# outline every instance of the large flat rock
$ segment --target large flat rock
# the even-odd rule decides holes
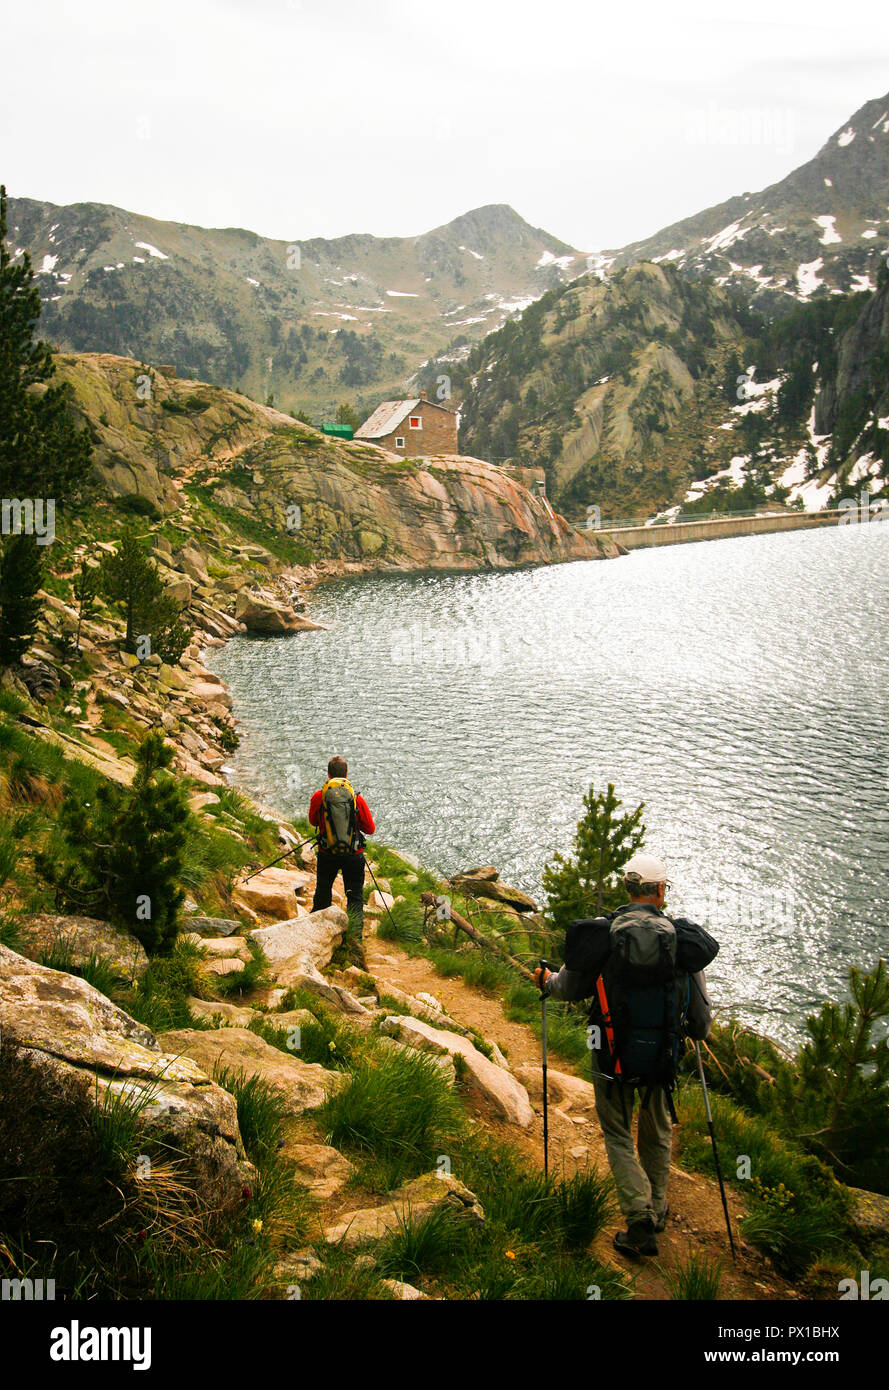
[[[257,1076],[282,1093],[292,1114],[300,1114],[321,1105],[327,1096],[343,1084],[343,1075],[326,1069],[315,1063],[307,1063],[266,1042],[248,1029],[235,1027],[215,1030],[174,1030],[160,1035],[159,1040],[167,1051],[191,1059],[210,1077],[217,1065],[234,1072],[241,1071],[246,1076]]]
[[[294,1161],[297,1171],[296,1176],[320,1201],[327,1201],[344,1188],[355,1170],[353,1165],[336,1148],[316,1143],[292,1143],[285,1146],[284,1155]]]
[[[233,890],[233,896],[236,902],[263,916],[276,918],[282,921],[294,919],[306,912],[299,901],[307,886],[310,876],[306,871],[270,867],[236,884]]]
[[[441,1054],[459,1055],[465,1063],[475,1087],[503,1117],[523,1128],[528,1128],[533,1124],[534,1114],[526,1089],[512,1073],[488,1059],[465,1037],[451,1031],[434,1027],[423,1020],[407,1015],[393,1015],[385,1019],[381,1025],[381,1031],[419,1049]]]
[[[260,946],[268,960],[273,964],[286,961],[296,956],[305,956],[319,969],[329,963],[336,947],[342,940],[348,921],[346,912],[335,904],[327,908],[299,917],[293,918],[265,927],[256,928],[248,933],[250,939]]]

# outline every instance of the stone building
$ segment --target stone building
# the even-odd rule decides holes
[[[405,457],[429,456],[439,454],[456,454],[458,450],[459,413],[428,399],[424,390],[418,398],[383,402],[355,433],[355,439],[364,439]]]

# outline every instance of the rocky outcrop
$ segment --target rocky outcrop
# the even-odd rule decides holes
[[[472,870],[456,875],[449,881],[454,890],[468,896],[486,898],[502,903],[520,913],[529,913],[537,910],[537,904],[526,894],[499,881],[497,871],[489,868],[478,870]]]
[[[156,376],[151,396],[140,400],[134,388],[140,364],[122,357],[91,353],[59,358],[58,376],[74,385],[76,404],[94,433],[96,470],[112,493],[139,493],[163,513],[189,509],[189,501],[159,464],[182,479],[198,469],[212,504],[281,535],[289,533],[317,560],[355,561],[360,569],[477,569],[618,555],[618,549],[608,537],[574,530],[540,498],[491,463],[455,454],[409,461],[361,441],[333,440],[287,416],[223,389],[200,382],[201,411],[192,408],[197,383]],[[249,596],[240,581],[240,607],[234,617],[256,633],[287,633],[311,626],[267,588],[251,584]],[[233,486],[231,473],[248,456],[252,484]],[[271,555],[248,556],[249,547],[241,547],[239,558],[269,565]],[[290,530],[297,498],[298,526]],[[185,571],[169,569],[176,583]],[[199,566],[191,566],[192,575],[203,576]],[[207,621],[220,627],[215,613]]]
[[[80,970],[91,959],[99,959],[110,967],[119,981],[129,983],[141,977],[148,965],[148,959],[143,946],[134,935],[107,922],[80,916],[59,916],[48,914],[33,914],[19,919],[18,930],[21,954],[36,962],[48,956],[59,969]]]
[[[504,1119],[526,1129],[533,1124],[534,1113],[526,1090],[511,1073],[486,1057],[465,1037],[450,1031],[433,1027],[422,1020],[406,1015],[388,1016],[379,1026],[384,1033],[420,1050],[460,1057],[465,1065],[472,1084]]]
[[[62,1077],[85,1078],[100,1105],[107,1094],[128,1096],[141,1105],[139,1120],[161,1142],[188,1155],[207,1197],[223,1205],[239,1201],[242,1188],[253,1172],[246,1160],[238,1128],[236,1101],[192,1061],[163,1050],[153,1034],[82,979],[37,964],[0,945],[0,1036],[17,1043],[38,1061]]]
[[[327,1096],[343,1084],[343,1076],[313,1063],[308,1063],[268,1043],[246,1028],[235,1027],[213,1030],[174,1030],[160,1035],[160,1040],[167,1052],[190,1059],[210,1076],[217,1067],[259,1078],[283,1094],[291,1114],[297,1115],[321,1105]]]
[[[266,635],[278,635],[301,631],[322,630],[322,626],[303,617],[281,603],[271,594],[263,590],[241,590],[237,597],[235,613],[236,618],[245,625],[248,632]]]

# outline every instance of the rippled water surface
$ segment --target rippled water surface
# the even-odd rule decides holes
[[[302,815],[333,751],[347,756],[353,782],[371,804],[381,838],[442,872],[494,862],[505,879],[536,895],[542,867],[555,849],[568,850],[586,789],[612,781],[626,807],[644,801],[648,849],[666,859],[673,887],[669,905],[709,923],[723,947],[708,975],[716,1000],[782,1037],[798,1034],[806,1013],[827,996],[844,994],[849,964],[869,967],[889,950],[889,527],[873,525],[740,538],[637,552],[615,561],[578,563],[506,574],[363,579],[324,587],[312,599],[312,614],[330,630],[278,639],[237,639],[212,655],[212,666],[231,686],[243,742],[233,762],[241,782],[280,808]]]

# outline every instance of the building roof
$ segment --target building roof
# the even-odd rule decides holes
[[[406,400],[384,401],[361,426],[356,432],[356,437],[369,439],[383,437],[392,432],[410,411],[414,410],[420,403],[420,398]]]
[[[384,437],[394,431],[408,414],[420,406],[430,406],[450,414],[456,414],[438,403],[424,398],[411,398],[413,399],[388,401],[382,403],[360,427],[355,433],[355,438],[372,439]]]

